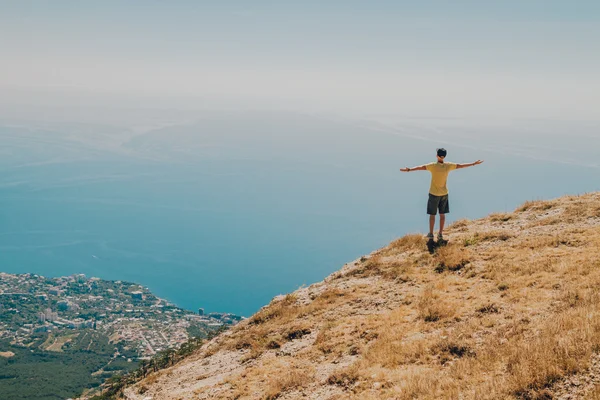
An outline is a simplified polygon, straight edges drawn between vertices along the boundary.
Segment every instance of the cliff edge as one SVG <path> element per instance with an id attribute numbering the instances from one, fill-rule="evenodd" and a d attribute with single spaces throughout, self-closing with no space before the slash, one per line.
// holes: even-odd
<path id="1" fill-rule="evenodd" d="M 423 235 L 408 235 L 346 265 L 323 281 L 274 299 L 259 312 L 203 346 L 192 355 L 172 367 L 151 374 L 122 393 L 129 400 L 189 399 L 426 399 L 551 399 L 600 398 L 600 364 L 596 355 L 600 348 L 600 192 L 545 201 L 527 202 L 513 212 L 493 214 L 480 220 L 455 222 L 446 230 L 450 243 L 432 255 L 427 252 Z"/>

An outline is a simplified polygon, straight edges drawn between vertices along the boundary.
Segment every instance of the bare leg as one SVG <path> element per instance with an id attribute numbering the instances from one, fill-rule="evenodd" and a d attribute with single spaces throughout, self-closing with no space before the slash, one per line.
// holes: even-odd
<path id="1" fill-rule="evenodd" d="M 441 236 L 444 228 L 445 222 L 445 214 L 440 214 L 440 228 L 439 233 Z"/>
<path id="2" fill-rule="evenodd" d="M 435 224 L 435 215 L 430 215 L 429 224 L 430 231 L 428 232 L 433 235 L 434 228 Z"/>

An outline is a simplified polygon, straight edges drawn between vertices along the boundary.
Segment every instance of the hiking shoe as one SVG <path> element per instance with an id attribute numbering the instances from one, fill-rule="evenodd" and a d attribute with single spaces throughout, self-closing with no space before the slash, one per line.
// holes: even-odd
<path id="1" fill-rule="evenodd" d="M 443 235 L 440 233 L 439 232 L 437 237 L 438 241 L 444 241 Z"/>
<path id="2" fill-rule="evenodd" d="M 442 235 L 438 234 L 438 237 L 437 242 L 438 246 L 443 246 L 447 245 L 448 241 L 444 239 Z"/>
<path id="3" fill-rule="evenodd" d="M 433 234 L 432 233 L 428 233 L 426 236 L 427 239 L 432 241 L 434 238 Z"/>

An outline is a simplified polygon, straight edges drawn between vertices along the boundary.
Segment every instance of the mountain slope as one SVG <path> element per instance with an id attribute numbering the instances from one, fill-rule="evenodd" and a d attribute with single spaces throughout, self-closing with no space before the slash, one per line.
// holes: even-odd
<path id="1" fill-rule="evenodd" d="M 413 399 L 485 399 L 600 398 L 595 386 L 598 361 L 594 354 L 600 349 L 600 192 L 545 201 L 527 202 L 513 213 L 493 214 L 477 221 L 458 220 L 446 231 L 451 243 L 430 256 L 421 235 L 408 235 L 347 265 L 320 282 L 275 299 L 253 316 L 202 347 L 198 352 L 173 367 L 153 374 L 124 392 L 126 399 Z"/>

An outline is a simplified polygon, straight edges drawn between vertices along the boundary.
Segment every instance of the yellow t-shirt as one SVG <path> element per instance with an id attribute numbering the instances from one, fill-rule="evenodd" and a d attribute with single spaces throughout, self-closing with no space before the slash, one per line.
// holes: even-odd
<path id="1" fill-rule="evenodd" d="M 432 177 L 431 182 L 430 189 L 430 193 L 436 196 L 443 196 L 448 194 L 448 190 L 446 185 L 449 172 L 453 170 L 457 167 L 455 163 L 447 162 L 442 163 L 434 162 L 432 163 L 426 164 L 426 169 L 431 172 Z"/>

